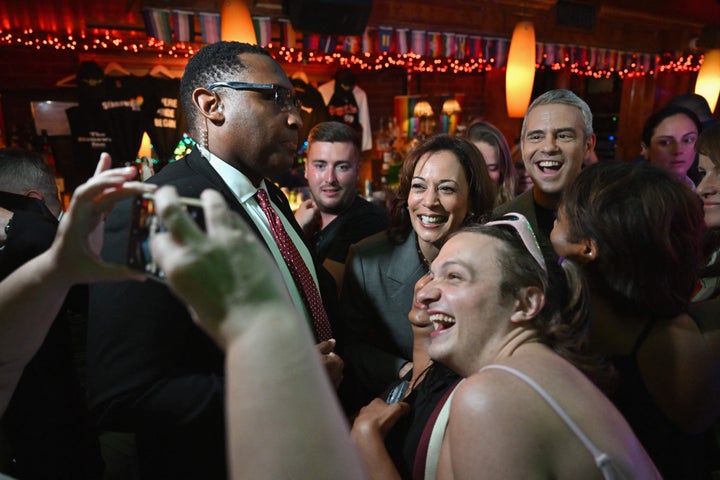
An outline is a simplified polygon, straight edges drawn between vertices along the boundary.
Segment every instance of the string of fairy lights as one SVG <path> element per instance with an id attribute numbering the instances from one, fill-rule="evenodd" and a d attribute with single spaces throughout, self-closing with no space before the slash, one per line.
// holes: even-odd
<path id="1" fill-rule="evenodd" d="M 440 57 L 436 58 L 410 53 L 382 52 L 363 52 L 353 53 L 341 50 L 342 44 L 333 52 L 288 47 L 270 43 L 266 47 L 278 62 L 289 64 L 313 64 L 354 67 L 360 70 L 378 71 L 390 68 L 402 68 L 408 72 L 421 73 L 450 73 L 454 74 L 487 72 L 505 66 L 492 56 L 467 58 Z M 113 35 L 112 31 L 91 34 L 67 35 L 39 32 L 29 29 L 14 32 L 0 29 L 0 46 L 29 48 L 37 50 L 52 49 L 61 51 L 96 52 L 108 51 L 133 53 L 148 52 L 154 53 L 160 58 L 189 58 L 201 47 L 203 43 L 166 43 L 140 33 L 133 35 L 123 31 L 123 37 Z M 587 58 L 587 47 L 571 47 L 562 52 L 553 54 L 549 61 L 547 53 L 539 54 L 535 68 L 557 70 L 568 69 L 573 74 L 602 78 L 609 78 L 616 75 L 622 78 L 643 75 L 653 75 L 666 72 L 672 73 L 697 72 L 702 64 L 703 56 L 690 54 L 677 56 L 670 53 L 657 54 L 621 53 L 622 57 L 598 66 Z M 572 56 L 576 48 L 580 53 Z"/>

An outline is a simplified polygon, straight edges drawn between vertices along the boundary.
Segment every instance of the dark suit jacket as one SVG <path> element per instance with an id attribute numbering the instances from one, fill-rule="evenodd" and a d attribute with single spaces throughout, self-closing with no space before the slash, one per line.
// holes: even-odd
<path id="1" fill-rule="evenodd" d="M 142 473 L 144 478 L 225 478 L 224 405 L 224 355 L 205 334 L 193 324 L 186 308 L 164 284 L 149 279 L 143 283 L 131 281 L 98 284 L 92 287 L 90 299 L 90 323 L 88 335 L 88 385 L 91 407 L 101 427 L 110 430 L 136 432 Z M 180 196 L 197 197 L 207 188 L 219 190 L 232 210 L 239 213 L 260 236 L 250 218 L 219 175 L 198 152 L 194 151 L 188 156 L 167 166 L 148 182 L 175 185 Z M 125 263 L 131 201 L 126 201 L 118 205 L 107 218 L 102 258 L 115 263 Z M 267 182 L 269 196 L 302 236 L 286 198 L 271 182 Z M 328 273 L 318 269 L 324 299 L 335 299 L 334 283 Z M 336 310 L 328 308 L 330 316 Z"/>
<path id="2" fill-rule="evenodd" d="M 514 212 L 520 213 L 526 217 L 530 224 L 540 245 L 545 253 L 553 253 L 552 244 L 550 240 L 549 233 L 552 229 L 552 225 L 548 222 L 552 220 L 551 214 L 548 210 L 544 210 L 546 213 L 545 222 L 545 229 L 541 228 L 537 213 L 539 206 L 535 203 L 533 195 L 533 188 L 527 190 L 512 200 L 495 208 L 493 212 L 493 218 L 507 213 Z"/>
<path id="3" fill-rule="evenodd" d="M 412 305 L 415 284 L 425 273 L 417 252 L 416 236 L 413 231 L 402 245 L 395 245 L 390 242 L 384 231 L 351 247 L 346 264 L 347 269 L 343 286 L 341 304 L 347 328 L 347 343 L 344 360 L 371 395 L 378 395 L 392 382 L 398 379 L 397 373 L 403 364 L 412 360 L 413 337 L 408 315 Z"/>
<path id="4" fill-rule="evenodd" d="M 493 212 L 493 216 L 501 216 L 507 213 L 514 212 L 520 213 L 526 217 L 532 226 L 534 232 L 540 232 L 535 209 L 535 205 L 533 197 L 533 188 L 530 188 L 513 199 L 495 208 Z"/>
<path id="5" fill-rule="evenodd" d="M 84 336 L 87 295 L 85 286 L 77 286 L 70 291 L 39 348 L 25 367 L 2 419 L 2 429 L 9 445 L 7 453 L 13 457 L 12 469 L 5 472 L 18 478 L 37 479 L 59 479 L 66 478 L 81 479 L 100 478 L 104 468 L 97 436 L 89 421 L 84 388 L 81 383 L 79 373 L 82 354 L 81 340 Z M 0 281 L 21 265 L 45 251 L 51 246 L 59 223 L 41 200 L 0 191 L 0 206 L 14 212 L 11 227 L 4 247 L 0 253 Z M 32 327 L 33 319 L 28 319 L 28 328 Z"/>

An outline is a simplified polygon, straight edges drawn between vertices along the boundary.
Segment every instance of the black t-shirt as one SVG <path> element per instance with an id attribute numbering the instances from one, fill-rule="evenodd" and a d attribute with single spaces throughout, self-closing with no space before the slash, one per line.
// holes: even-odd
<path id="1" fill-rule="evenodd" d="M 411 405 L 410 412 L 399 419 L 386 436 L 385 445 L 402 479 L 412 479 L 412 475 L 418 447 L 425 427 L 438 402 L 442 399 L 446 392 L 458 379 L 458 375 L 442 365 L 435 363 L 429 369 L 423 381 L 413 389 L 403 401 Z M 389 388 L 382 398 L 386 399 L 388 393 L 395 385 L 412 377 L 411 371 L 404 378 Z"/>
<path id="2" fill-rule="evenodd" d="M 180 100 L 180 79 L 159 78 L 147 75 L 143 80 L 144 101 L 142 107 L 145 126 L 159 161 L 156 172 L 174 158 L 174 151 L 187 129 L 186 121 Z"/>
<path id="3" fill-rule="evenodd" d="M 371 203 L 357 195 L 350 207 L 312 237 L 313 252 L 321 263 L 327 258 L 341 263 L 345 263 L 349 248 L 353 244 L 369 236 L 382 231 L 386 229 L 389 223 L 389 216 L 383 208 Z"/>

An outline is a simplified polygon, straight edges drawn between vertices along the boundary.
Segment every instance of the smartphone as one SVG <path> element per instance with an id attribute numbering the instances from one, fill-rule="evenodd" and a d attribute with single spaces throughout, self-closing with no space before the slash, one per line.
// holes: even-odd
<path id="1" fill-rule="evenodd" d="M 410 384 L 406 379 L 394 387 L 392 391 L 388 395 L 386 401 L 387 404 L 397 403 L 403 400 L 409 388 Z"/>
<path id="2" fill-rule="evenodd" d="M 132 268 L 140 271 L 156 279 L 163 279 L 165 274 L 153 260 L 150 250 L 150 242 L 154 235 L 165 230 L 160 219 L 156 214 L 152 193 L 136 196 L 133 201 L 127 248 L 126 264 Z M 204 231 L 204 218 L 202 206 L 200 199 L 184 197 L 180 197 L 180 202 L 188 213 Z"/>

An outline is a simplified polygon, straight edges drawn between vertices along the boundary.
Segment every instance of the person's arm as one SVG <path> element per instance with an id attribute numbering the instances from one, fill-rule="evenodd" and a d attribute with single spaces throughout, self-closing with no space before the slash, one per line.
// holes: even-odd
<path id="1" fill-rule="evenodd" d="M 98 255 L 102 242 L 102 219 L 104 212 L 118 200 L 151 190 L 154 187 L 135 182 L 127 182 L 138 174 L 134 168 L 127 168 L 107 170 L 111 164 L 110 155 L 102 154 L 95 176 L 76 189 L 68 211 L 61 221 L 56 238 L 48 250 L 26 263 L 0 283 L 0 390 L 0 415 L 4 411 L 25 365 L 41 345 L 71 286 L 78 283 L 124 278 L 143 279 L 142 275 L 123 266 L 109 265 L 101 261 Z"/>
<path id="2" fill-rule="evenodd" d="M 218 192 L 206 191 L 202 196 L 208 235 L 203 234 L 180 208 L 173 188 L 161 188 L 156 195 L 156 207 L 169 232 L 155 236 L 151 245 L 153 254 L 165 272 L 169 286 L 191 307 L 195 321 L 226 351 L 226 401 L 231 478 L 293 478 L 300 472 L 308 478 L 364 478 L 362 467 L 349 439 L 348 427 L 327 376 L 321 365 L 308 327 L 293 307 L 279 272 L 258 239 L 235 213 L 230 211 Z"/>

